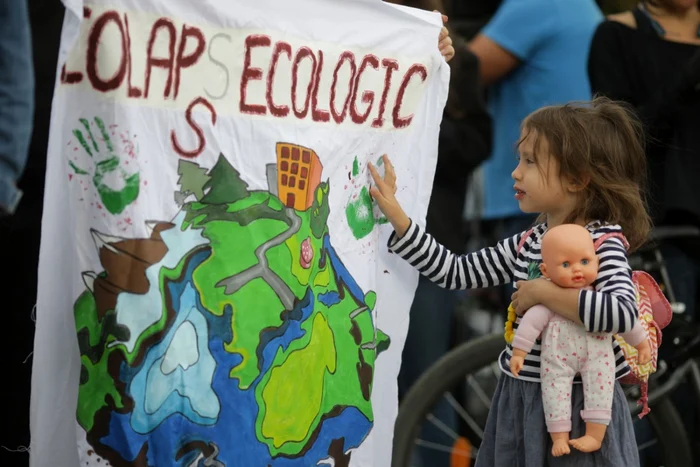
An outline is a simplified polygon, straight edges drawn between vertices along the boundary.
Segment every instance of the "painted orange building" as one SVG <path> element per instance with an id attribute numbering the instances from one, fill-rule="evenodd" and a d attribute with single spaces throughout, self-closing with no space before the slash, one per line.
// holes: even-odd
<path id="1" fill-rule="evenodd" d="M 277 154 L 278 182 L 278 197 L 286 206 L 300 211 L 304 211 L 310 208 L 313 202 L 315 191 L 321 180 L 322 165 L 316 153 L 312 150 L 298 145 L 287 143 L 278 143 L 276 148 Z"/>

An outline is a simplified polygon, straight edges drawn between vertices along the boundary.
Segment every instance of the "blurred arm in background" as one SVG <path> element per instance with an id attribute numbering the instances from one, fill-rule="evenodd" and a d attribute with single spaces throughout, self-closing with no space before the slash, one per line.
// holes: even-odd
<path id="1" fill-rule="evenodd" d="M 0 0 L 0 215 L 13 214 L 22 194 L 16 186 L 26 163 L 32 126 L 34 82 L 30 33 L 27 5 L 26 0 Z"/>
<path id="2" fill-rule="evenodd" d="M 480 75 L 483 82 L 487 86 L 496 82 L 503 78 L 520 65 L 520 61 L 517 57 L 484 34 L 478 34 L 467 46 L 472 53 L 478 57 L 480 64 Z"/>

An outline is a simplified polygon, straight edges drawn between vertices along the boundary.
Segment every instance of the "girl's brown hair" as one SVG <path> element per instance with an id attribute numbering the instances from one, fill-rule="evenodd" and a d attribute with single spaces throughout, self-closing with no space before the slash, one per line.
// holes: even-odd
<path id="1" fill-rule="evenodd" d="M 589 102 L 544 107 L 530 114 L 523 122 L 524 138 L 532 132 L 536 139 L 534 149 L 537 156 L 539 138 L 544 138 L 548 146 L 549 152 L 559 165 L 561 177 L 565 177 L 573 183 L 584 187 L 579 194 L 579 201 L 576 208 L 564 222 L 599 220 L 621 225 L 632 251 L 644 244 L 651 228 L 651 222 L 644 199 L 647 174 L 643 127 L 627 105 L 600 96 Z"/>

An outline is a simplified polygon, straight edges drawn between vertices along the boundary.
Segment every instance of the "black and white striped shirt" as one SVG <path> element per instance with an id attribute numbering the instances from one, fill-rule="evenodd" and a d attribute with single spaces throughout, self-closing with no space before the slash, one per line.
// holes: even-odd
<path id="1" fill-rule="evenodd" d="M 439 286 L 450 289 L 465 289 L 495 286 L 528 279 L 528 265 L 541 263 L 541 240 L 547 228 L 544 223 L 534 227 L 519 253 L 517 249 L 524 232 L 498 242 L 496 246 L 487 248 L 465 255 L 455 255 L 437 242 L 413 221 L 405 235 L 399 239 L 394 231 L 389 240 L 389 249 L 404 259 Z M 593 284 L 594 290 L 581 290 L 579 297 L 579 316 L 588 332 L 622 333 L 631 330 L 637 319 L 636 293 L 631 277 L 631 269 L 628 263 L 626 248 L 619 238 L 608 238 L 598 247 L 599 263 L 598 276 Z M 540 339 L 527 356 L 519 376 L 522 380 L 540 382 Z M 595 241 L 606 233 L 622 231 L 621 227 L 594 221 L 586 226 Z M 611 339 L 616 357 L 616 378 L 620 378 L 630 372 L 623 353 L 616 341 Z M 499 358 L 501 370 L 512 377 L 510 370 L 511 345 L 507 345 Z M 519 319 L 513 327 L 517 330 Z"/>

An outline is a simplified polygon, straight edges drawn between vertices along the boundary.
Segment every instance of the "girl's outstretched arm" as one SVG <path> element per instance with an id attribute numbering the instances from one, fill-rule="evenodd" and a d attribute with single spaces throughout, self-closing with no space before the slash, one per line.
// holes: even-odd
<path id="1" fill-rule="evenodd" d="M 467 289 L 488 287 L 506 284 L 513 280 L 518 246 L 524 232 L 500 241 L 497 245 L 464 255 L 454 254 L 409 219 L 409 226 L 403 237 L 399 238 L 397 231 L 391 234 L 389 241 L 389 248 L 408 262 L 422 274 L 441 287 L 453 290 L 458 289 L 462 290 Z"/>
<path id="2" fill-rule="evenodd" d="M 395 198 L 396 186 L 396 176 L 388 158 L 384 155 L 385 177 L 381 178 L 374 167 L 370 164 L 370 170 L 376 184 L 370 191 L 377 204 L 395 229 L 389 240 L 389 248 L 408 262 L 429 279 L 443 288 L 454 289 L 480 288 L 501 285 L 512 281 L 516 261 L 518 245 L 524 233 L 502 240 L 494 247 L 486 248 L 467 255 L 456 255 L 440 244 L 408 217 Z"/>

